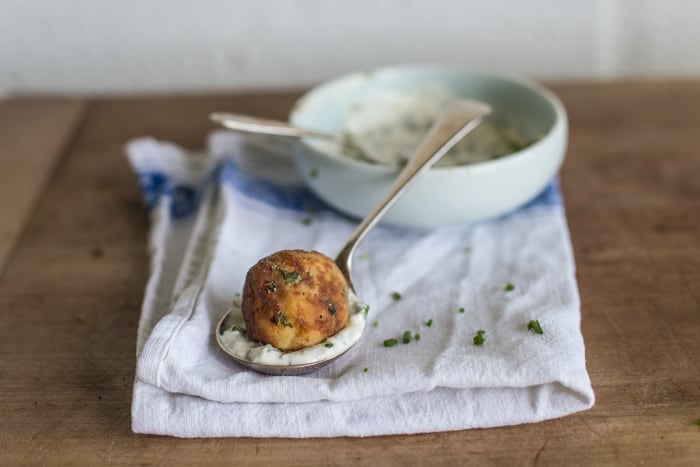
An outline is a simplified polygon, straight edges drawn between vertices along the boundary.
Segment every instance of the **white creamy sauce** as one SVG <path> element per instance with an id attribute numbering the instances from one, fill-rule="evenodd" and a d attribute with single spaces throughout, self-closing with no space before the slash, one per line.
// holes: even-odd
<path id="1" fill-rule="evenodd" d="M 401 166 L 410 158 L 444 107 L 458 97 L 441 86 L 431 85 L 418 92 L 407 93 L 383 92 L 364 102 L 350 108 L 342 133 L 364 149 L 376 161 L 384 165 Z M 486 117 L 483 122 L 449 151 L 436 165 L 445 167 L 462 165 L 485 161 L 513 153 L 533 143 L 519 130 L 502 122 Z M 358 157 L 352 149 L 343 148 L 343 156 Z"/>
<path id="2" fill-rule="evenodd" d="M 230 313 L 222 325 L 223 333 L 220 332 L 220 340 L 230 353 L 238 358 L 257 363 L 276 365 L 296 365 L 310 363 L 331 358 L 344 352 L 361 338 L 366 324 L 366 314 L 365 307 L 354 294 L 350 293 L 349 302 L 349 318 L 345 327 L 340 331 L 319 344 L 296 351 L 290 352 L 284 352 L 268 344 L 263 344 L 250 340 L 245 333 L 245 324 L 240 305 L 240 297 L 235 299 Z M 327 342 L 334 345 L 327 347 Z"/>

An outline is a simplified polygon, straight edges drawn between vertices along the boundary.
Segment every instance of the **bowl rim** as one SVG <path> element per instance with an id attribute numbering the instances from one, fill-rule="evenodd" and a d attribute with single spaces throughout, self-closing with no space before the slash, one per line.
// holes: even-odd
<path id="1" fill-rule="evenodd" d="M 480 172 L 525 157 L 552 137 L 556 131 L 567 130 L 568 122 L 567 115 L 564 105 L 555 93 L 542 84 L 530 78 L 520 74 L 507 72 L 497 72 L 466 67 L 457 65 L 403 64 L 366 69 L 340 75 L 320 83 L 312 87 L 305 92 L 295 101 L 289 114 L 288 120 L 293 123 L 293 119 L 303 108 L 305 102 L 325 90 L 344 82 L 378 74 L 387 73 L 433 72 L 438 73 L 456 73 L 468 75 L 476 75 L 489 79 L 495 79 L 516 84 L 532 91 L 552 106 L 555 116 L 554 122 L 545 134 L 539 139 L 526 147 L 514 152 L 489 160 L 454 166 L 436 167 L 431 167 L 430 172 L 444 173 L 457 171 Z M 329 159 L 360 168 L 386 173 L 394 173 L 400 171 L 400 167 L 393 167 L 351 158 L 336 154 L 321 151 L 306 142 L 306 138 L 302 138 L 299 142 L 313 152 Z"/>

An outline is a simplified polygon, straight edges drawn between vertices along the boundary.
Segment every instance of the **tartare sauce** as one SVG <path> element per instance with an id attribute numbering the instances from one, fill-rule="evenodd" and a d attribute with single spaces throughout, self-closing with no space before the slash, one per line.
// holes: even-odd
<path id="1" fill-rule="evenodd" d="M 382 92 L 362 103 L 354 105 L 349 109 L 344 126 L 341 131 L 346 138 L 352 138 L 355 144 L 363 148 L 379 164 L 399 167 L 404 165 L 412 155 L 444 107 L 458 96 L 443 87 L 436 85 L 431 85 L 417 92 Z M 523 133 L 514 127 L 494 118 L 487 118 L 445 155 L 436 165 L 444 167 L 456 166 L 480 162 L 500 157 L 515 152 L 535 142 L 527 139 Z M 355 158 L 359 157 L 352 149 L 342 148 L 343 155 Z"/>
<path id="2" fill-rule="evenodd" d="M 349 301 L 349 315 L 347 324 L 342 330 L 320 343 L 303 349 L 291 352 L 284 352 L 268 344 L 263 344 L 250 340 L 245 333 L 245 322 L 241 310 L 240 297 L 236 298 L 226 320 L 222 324 L 219 333 L 220 341 L 232 356 L 255 363 L 275 365 L 295 365 L 311 363 L 334 357 L 344 352 L 358 341 L 362 336 L 366 323 L 367 307 L 359 301 L 355 295 L 350 292 Z"/>

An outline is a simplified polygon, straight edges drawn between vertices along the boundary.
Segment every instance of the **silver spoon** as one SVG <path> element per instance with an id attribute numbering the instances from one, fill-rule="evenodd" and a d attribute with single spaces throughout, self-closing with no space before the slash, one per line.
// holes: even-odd
<path id="1" fill-rule="evenodd" d="M 251 116 L 232 113 L 218 112 L 214 112 L 209 115 L 210 119 L 226 128 L 238 131 L 250 133 L 292 137 L 300 138 L 307 137 L 314 137 L 330 141 L 354 151 L 359 158 L 367 162 L 378 163 L 369 153 L 350 136 L 324 132 L 311 129 L 297 127 L 282 121 Z"/>
<path id="2" fill-rule="evenodd" d="M 400 173 L 387 194 L 361 222 L 349 238 L 334 261 L 345 277 L 350 289 L 349 293 L 356 297 L 351 275 L 353 253 L 358 245 L 383 216 L 416 181 L 424 173 L 448 151 L 467 134 L 479 125 L 483 116 L 489 114 L 491 110 L 489 106 L 476 101 L 460 100 L 449 105 L 437 119 L 417 150 Z M 291 365 L 276 365 L 253 362 L 236 355 L 224 344 L 222 337 L 223 326 L 231 311 L 229 310 L 223 315 L 216 328 L 216 334 L 218 345 L 241 365 L 262 373 L 277 375 L 291 375 L 305 373 L 324 366 L 342 355 L 356 344 L 361 336 L 344 351 L 325 359 L 308 363 Z"/>

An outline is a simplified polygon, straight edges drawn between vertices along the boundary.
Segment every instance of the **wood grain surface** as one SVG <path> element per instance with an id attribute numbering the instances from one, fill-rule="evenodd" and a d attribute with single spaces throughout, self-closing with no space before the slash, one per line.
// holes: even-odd
<path id="1" fill-rule="evenodd" d="M 700 155 L 697 142 L 700 125 L 700 83 L 665 83 L 573 84 L 554 86 L 570 113 L 570 147 L 561 178 L 575 255 L 582 303 L 582 327 L 587 349 L 587 363 L 597 398 L 596 407 L 583 413 L 531 425 L 408 436 L 293 440 L 285 439 L 181 439 L 133 434 L 130 430 L 130 398 L 134 375 L 136 326 L 148 268 L 146 249 L 147 220 L 135 179 L 123 155 L 123 144 L 132 137 L 150 135 L 194 148 L 202 147 L 206 133 L 213 128 L 205 118 L 208 111 L 221 109 L 283 119 L 298 93 L 90 100 L 82 124 L 74 125 L 69 114 L 56 123 L 72 130 L 62 162 L 47 184 L 0 277 L 0 421 L 0 461 L 4 464 L 130 464 L 343 465 L 399 466 L 414 465 L 627 465 L 688 466 L 700 463 L 700 357 Z M 25 115 L 37 111 L 36 102 L 18 101 L 0 104 L 0 115 Z M 29 175 L 19 169 L 0 172 L 0 183 L 18 183 Z M 12 130 L 25 136 L 36 132 L 29 118 Z M 12 151 L 14 142 L 2 141 L 3 151 Z M 47 145 L 47 154 L 62 145 Z"/>
<path id="2" fill-rule="evenodd" d="M 86 108 L 85 103 L 77 100 L 43 100 L 8 101 L 0 105 L 0 173 L 2 177 L 0 185 L 0 262 L 0 273 L 33 210 L 36 201 L 43 190 L 56 164 L 75 133 Z"/>

